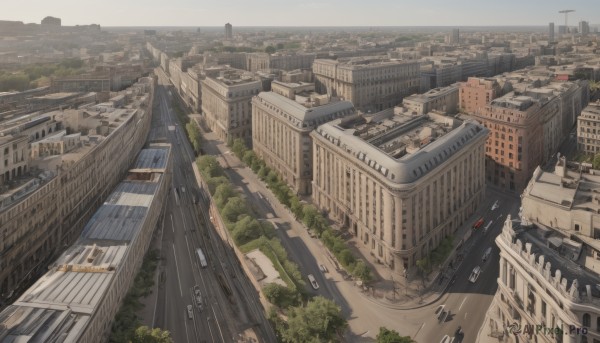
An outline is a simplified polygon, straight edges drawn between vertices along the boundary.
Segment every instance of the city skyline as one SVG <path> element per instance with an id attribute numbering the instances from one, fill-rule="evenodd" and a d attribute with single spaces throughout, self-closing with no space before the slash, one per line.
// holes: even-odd
<path id="1" fill-rule="evenodd" d="M 426 7 L 419 4 L 393 2 L 389 0 L 377 0 L 370 3 L 369 16 L 365 16 L 364 3 L 356 0 L 345 1 L 334 0 L 288 4 L 270 0 L 259 0 L 251 3 L 235 0 L 224 3 L 199 3 L 189 0 L 177 0 L 166 3 L 155 0 L 144 1 L 133 0 L 126 3 L 113 0 L 106 0 L 99 3 L 83 3 L 73 0 L 62 0 L 58 6 L 39 0 L 24 0 L 21 6 L 5 9 L 2 20 L 14 20 L 29 23 L 38 23 L 47 15 L 61 18 L 65 26 L 95 23 L 105 26 L 221 26 L 230 21 L 235 26 L 499 26 L 530 26 L 545 25 L 549 22 L 554 22 L 558 25 L 564 24 L 564 17 L 558 10 L 575 9 L 574 13 L 569 14 L 569 26 L 576 26 L 579 21 L 584 20 L 593 25 L 600 24 L 600 3 L 590 0 L 559 1 L 561 0 L 521 2 L 510 0 L 499 3 L 486 4 L 485 8 L 476 8 L 477 3 L 471 0 L 461 0 L 450 3 L 439 0 L 430 1 Z M 304 11 L 307 16 L 298 16 L 299 11 Z M 332 11 L 336 11 L 339 15 L 331 16 Z M 130 13 L 138 13 L 134 17 Z"/>

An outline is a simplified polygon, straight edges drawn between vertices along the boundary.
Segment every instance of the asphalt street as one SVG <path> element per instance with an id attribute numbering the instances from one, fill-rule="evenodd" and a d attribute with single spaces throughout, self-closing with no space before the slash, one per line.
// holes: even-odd
<path id="1" fill-rule="evenodd" d="M 203 199 L 203 191 L 198 187 L 191 165 L 195 158 L 182 127 L 177 122 L 170 105 L 170 93 L 165 86 L 169 82 L 159 73 L 160 84 L 157 91 L 160 102 L 161 116 L 167 139 L 173 146 L 174 165 L 173 172 L 173 185 L 170 193 L 163 224 L 161 256 L 163 260 L 162 273 L 159 281 L 165 285 L 161 288 L 155 308 L 154 326 L 162 327 L 170 331 L 175 342 L 233 342 L 246 328 L 254 328 L 260 338 L 268 342 L 274 341 L 274 335 L 264 315 L 264 310 L 258 300 L 258 295 L 241 269 L 239 262 L 228 245 L 221 240 L 209 220 L 207 203 Z M 202 249 L 208 263 L 207 268 L 202 268 L 196 252 L 198 248 Z M 198 306 L 194 298 L 194 286 L 200 289 L 202 296 L 202 305 Z M 187 309 L 187 305 L 192 305 L 193 311 L 190 319 Z"/>

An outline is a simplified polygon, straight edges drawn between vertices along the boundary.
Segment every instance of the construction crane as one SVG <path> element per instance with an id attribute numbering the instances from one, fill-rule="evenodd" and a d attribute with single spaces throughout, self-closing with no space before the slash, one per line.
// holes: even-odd
<path id="1" fill-rule="evenodd" d="M 567 34 L 569 32 L 568 25 L 568 13 L 573 12 L 575 12 L 575 10 L 562 10 L 557 13 L 564 13 L 565 17 L 565 30 Z"/>

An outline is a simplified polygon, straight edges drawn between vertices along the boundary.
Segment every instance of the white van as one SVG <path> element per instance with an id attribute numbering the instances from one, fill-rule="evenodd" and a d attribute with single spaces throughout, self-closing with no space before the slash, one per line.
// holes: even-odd
<path id="1" fill-rule="evenodd" d="M 485 262 L 486 262 L 486 261 L 490 256 L 492 248 L 490 247 L 488 247 L 484 252 L 482 257 L 482 261 Z"/>

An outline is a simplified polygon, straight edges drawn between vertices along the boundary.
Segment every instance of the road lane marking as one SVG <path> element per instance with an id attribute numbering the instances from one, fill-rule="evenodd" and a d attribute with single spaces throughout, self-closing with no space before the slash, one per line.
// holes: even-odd
<path id="1" fill-rule="evenodd" d="M 213 313 L 215 317 L 215 321 L 217 324 L 222 341 L 225 342 L 222 331 L 221 332 L 221 328 L 218 319 L 217 321 L 217 316 L 214 308 L 211 304 L 211 307 L 213 311 Z"/>
<path id="2" fill-rule="evenodd" d="M 171 212 L 170 217 L 172 224 L 172 232 L 175 233 L 174 230 L 174 222 L 172 213 Z"/>
<path id="3" fill-rule="evenodd" d="M 466 301 L 468 297 L 465 297 L 462 302 L 460 306 L 459 307 L 459 312 Z"/>
<path id="4" fill-rule="evenodd" d="M 180 296 L 183 298 L 182 290 L 181 285 L 179 273 L 178 265 L 177 261 L 176 252 L 174 245 L 174 243 L 172 244 L 173 250 L 173 251 L 175 259 L 176 269 L 178 281 L 179 288 L 180 292 Z"/>
<path id="5" fill-rule="evenodd" d="M 185 313 L 184 316 L 184 320 L 186 335 L 186 339 L 188 343 L 189 343 L 189 337 L 188 333 L 187 320 L 186 315 L 187 317 L 187 313 Z"/>
<path id="6" fill-rule="evenodd" d="M 423 323 L 417 331 L 413 337 L 414 339 L 418 334 L 424 327 L 426 323 L 424 321 Z"/>

